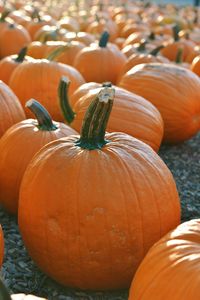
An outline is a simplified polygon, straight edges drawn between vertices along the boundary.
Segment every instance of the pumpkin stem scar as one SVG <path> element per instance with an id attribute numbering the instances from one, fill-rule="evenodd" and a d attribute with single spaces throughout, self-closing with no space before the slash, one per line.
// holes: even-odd
<path id="1" fill-rule="evenodd" d="M 52 131 L 58 129 L 56 125 L 54 124 L 50 115 L 46 109 L 37 101 L 34 99 L 29 99 L 31 100 L 27 101 L 25 107 L 29 108 L 32 111 L 36 118 L 38 122 L 38 124 L 37 126 L 39 130 L 50 131 Z"/>
<path id="2" fill-rule="evenodd" d="M 112 108 L 114 98 L 115 90 L 109 87 L 103 87 L 99 93 L 89 106 L 84 118 L 80 136 L 80 138 L 75 144 L 81 148 L 91 150 L 100 149 L 109 142 L 105 138 L 105 133 L 107 125 Z"/>
<path id="3" fill-rule="evenodd" d="M 62 76 L 60 81 L 58 89 L 58 93 L 60 104 L 61 110 L 64 117 L 68 124 L 71 124 L 75 117 L 75 113 L 72 109 L 69 102 L 68 94 L 68 90 L 70 85 L 70 81 L 66 77 Z"/>

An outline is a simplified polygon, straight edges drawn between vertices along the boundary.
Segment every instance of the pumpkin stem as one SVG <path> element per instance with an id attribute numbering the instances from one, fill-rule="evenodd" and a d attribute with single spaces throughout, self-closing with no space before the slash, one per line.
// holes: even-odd
<path id="1" fill-rule="evenodd" d="M 148 35 L 149 40 L 155 40 L 155 33 L 152 31 L 149 36 Z"/>
<path id="2" fill-rule="evenodd" d="M 175 61 L 178 65 L 179 64 L 183 62 L 183 48 L 179 48 L 177 52 L 177 53 Z"/>
<path id="3" fill-rule="evenodd" d="M 75 113 L 72 109 L 70 105 L 68 95 L 68 91 L 70 83 L 70 82 L 67 78 L 63 76 L 60 81 L 58 89 L 58 93 L 60 104 L 61 110 L 64 117 L 68 124 L 71 124 L 73 121 L 75 117 Z"/>
<path id="4" fill-rule="evenodd" d="M 11 297 L 6 287 L 1 279 L 0 280 L 0 299 L 3 300 L 11 300 Z"/>
<path id="5" fill-rule="evenodd" d="M 16 59 L 13 59 L 16 61 L 14 62 L 21 63 L 24 61 L 27 51 L 27 47 L 23 47 L 20 51 Z"/>
<path id="6" fill-rule="evenodd" d="M 38 10 L 39 9 L 35 8 L 32 14 L 31 18 L 33 19 L 37 19 L 38 22 L 41 22 L 42 21 Z"/>
<path id="7" fill-rule="evenodd" d="M 104 31 L 101 36 L 99 42 L 99 47 L 104 48 L 106 47 L 110 36 L 108 32 L 106 31 Z"/>
<path id="8" fill-rule="evenodd" d="M 0 22 L 4 22 L 6 17 L 10 14 L 10 10 L 6 9 L 2 12 L 0 19 Z"/>
<path id="9" fill-rule="evenodd" d="M 179 35 L 180 28 L 178 24 L 177 24 L 175 25 L 174 25 L 172 29 L 173 29 L 173 35 L 174 41 L 179 41 L 180 38 Z"/>
<path id="10" fill-rule="evenodd" d="M 102 87 L 112 87 L 112 83 L 108 81 L 109 82 L 104 82 L 102 83 Z"/>
<path id="11" fill-rule="evenodd" d="M 164 48 L 164 47 L 165 46 L 161 45 L 157 47 L 148 53 L 151 55 L 156 56 L 157 56 L 157 55 L 160 51 L 160 50 Z"/>
<path id="12" fill-rule="evenodd" d="M 50 61 L 54 61 L 59 55 L 66 51 L 69 47 L 69 45 L 63 45 L 65 46 L 61 46 L 53 50 L 47 55 L 46 59 Z"/>
<path id="13" fill-rule="evenodd" d="M 40 129 L 38 130 L 48 131 L 52 131 L 57 129 L 57 127 L 53 122 L 51 117 L 47 110 L 37 101 L 34 99 L 29 99 L 31 100 L 27 101 L 25 107 L 29 108 L 33 113 L 34 114 L 36 119 L 37 119 L 38 125 L 36 126 Z"/>
<path id="14" fill-rule="evenodd" d="M 137 46 L 137 51 L 140 52 L 144 52 L 146 50 L 146 46 L 147 42 L 145 39 L 142 39 L 141 42 L 140 41 L 138 48 Z"/>
<path id="15" fill-rule="evenodd" d="M 96 149 L 100 149 L 109 142 L 105 138 L 105 133 L 107 125 L 112 108 L 114 96 L 114 89 L 109 87 L 103 87 L 100 91 L 96 98 L 92 101 L 87 110 L 84 118 L 80 136 L 80 139 L 76 143 L 76 145 L 84 149 L 92 150 Z"/>

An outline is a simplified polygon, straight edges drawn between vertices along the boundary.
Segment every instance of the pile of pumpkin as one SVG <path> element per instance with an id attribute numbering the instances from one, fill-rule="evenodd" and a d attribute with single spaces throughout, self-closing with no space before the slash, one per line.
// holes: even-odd
<path id="1" fill-rule="evenodd" d="M 200 291 L 198 271 L 199 253 L 200 220 L 193 220 L 180 225 L 181 208 L 175 182 L 171 172 L 157 153 L 162 142 L 173 144 L 188 140 L 200 131 L 200 25 L 198 21 L 198 10 L 191 7 L 177 8 L 172 5 L 163 8 L 154 4 L 134 3 L 120 4 L 116 7 L 106 2 L 94 3 L 57 1 L 56 10 L 51 7 L 52 2 L 34 1 L 34 6 L 24 1 L 11 1 L 0 7 L 0 166 L 0 202 L 6 212 L 17 215 L 20 232 L 29 254 L 39 267 L 52 278 L 64 285 L 81 289 L 102 290 L 128 288 L 132 282 L 129 300 L 144 299 L 198 299 Z M 0 288 L 0 299 L 12 299 L 2 282 Z M 4 247 L 2 231 L 0 237 L 0 265 L 2 265 Z"/>

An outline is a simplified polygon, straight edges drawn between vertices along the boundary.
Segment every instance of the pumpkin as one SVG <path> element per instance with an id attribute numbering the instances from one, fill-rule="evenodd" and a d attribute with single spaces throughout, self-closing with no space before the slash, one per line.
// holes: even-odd
<path id="1" fill-rule="evenodd" d="M 109 35 L 108 32 L 104 32 L 101 37 L 99 44 L 92 44 L 88 47 L 86 47 L 80 51 L 76 57 L 74 62 L 74 66 L 83 76 L 87 82 L 93 81 L 98 82 L 110 81 L 115 84 L 118 76 L 123 66 L 126 61 L 126 58 L 124 54 L 122 54 L 118 47 L 112 43 L 108 44 Z"/>
<path id="2" fill-rule="evenodd" d="M 32 295 L 27 295 L 20 293 L 22 294 L 12 294 L 11 296 L 8 290 L 1 279 L 0 280 L 0 299 L 3 300 L 47 300 L 47 299 L 39 297 Z"/>
<path id="3" fill-rule="evenodd" d="M 156 243 L 149 251 L 139 267 L 133 280 L 130 291 L 129 300 L 140 300 L 138 299 L 147 300 L 186 300 L 190 299 L 195 300 L 199 300 L 200 290 L 199 265 L 200 263 L 199 257 L 200 225 L 200 219 L 195 219 L 183 223 L 169 233 Z"/>
<path id="4" fill-rule="evenodd" d="M 177 65 L 161 63 L 148 63 L 146 64 L 141 64 L 134 67 L 122 76 L 119 82 L 119 86 L 139 95 L 145 98 L 155 105 L 160 112 L 164 122 L 164 141 L 168 143 L 175 143 L 182 142 L 190 138 L 198 132 L 200 128 L 200 81 L 197 75 L 187 69 Z"/>
<path id="5" fill-rule="evenodd" d="M 20 184 L 25 170 L 29 162 L 35 153 L 44 145 L 51 141 L 70 134 L 76 134 L 76 131 L 62 123 L 52 122 L 51 118 L 45 108 L 41 106 L 38 102 L 32 100 L 27 102 L 27 105 L 31 111 L 35 114 L 36 119 L 27 119 L 16 124 L 9 128 L 0 140 L 0 151 L 1 155 L 0 166 L 0 202 L 7 211 L 12 214 L 17 214 L 18 204 L 18 197 Z M 13 172 L 8 172 L 10 167 Z"/>
<path id="6" fill-rule="evenodd" d="M 69 92 L 71 95 L 77 87 L 85 82 L 82 76 L 76 69 L 71 66 L 56 62 L 44 59 L 38 60 L 34 60 L 25 62 L 17 67 L 12 74 L 11 79 L 10 77 L 9 85 L 16 94 L 24 107 L 26 101 L 31 98 L 40 99 L 40 103 L 46 107 L 49 112 L 52 116 L 54 120 L 59 121 L 64 120 L 60 111 L 59 103 L 57 95 L 57 89 L 61 76 L 65 76 L 69 78 L 71 82 Z M 27 117 L 31 116 L 30 110 L 25 110 Z"/>
<path id="7" fill-rule="evenodd" d="M 34 41 L 30 43 L 27 48 L 27 55 L 37 59 L 40 59 L 45 57 L 45 53 L 47 49 L 46 43 L 42 43 L 38 41 Z"/>
<path id="8" fill-rule="evenodd" d="M 157 109 L 147 100 L 139 96 L 118 87 L 115 87 L 115 99 L 111 116 L 106 129 L 110 132 L 121 131 L 141 140 L 149 145 L 156 151 L 159 149 L 163 135 L 163 121 L 161 116 Z M 82 122 L 86 111 L 89 105 L 92 101 L 94 97 L 102 88 L 101 84 L 96 83 L 96 88 L 94 83 L 88 83 L 81 85 L 75 92 L 75 96 L 72 95 L 72 104 L 76 99 L 76 101 L 71 109 L 70 102 L 66 96 L 66 90 L 69 83 L 63 78 L 60 84 L 59 90 L 61 106 L 63 109 L 65 119 L 76 131 L 80 132 L 81 130 Z"/>
<path id="9" fill-rule="evenodd" d="M 1 267 L 3 262 L 4 252 L 4 240 L 3 233 L 1 225 L 0 226 L 0 269 Z"/>
<path id="10" fill-rule="evenodd" d="M 0 80 L 4 81 L 7 85 L 9 82 L 9 80 L 12 73 L 17 66 L 25 60 L 31 60 L 31 57 L 27 56 L 26 57 L 27 48 L 25 47 L 21 49 L 18 55 L 14 54 L 3 58 L 3 59 L 0 60 Z"/>
<path id="11" fill-rule="evenodd" d="M 95 290 L 118 289 L 128 287 L 135 271 L 148 250 L 157 240 L 171 229 L 175 228 L 180 223 L 180 203 L 174 180 L 170 171 L 158 155 L 146 144 L 124 133 L 109 133 L 105 134 L 106 126 L 112 106 L 114 95 L 114 89 L 105 87 L 99 93 L 92 102 L 87 111 L 80 135 L 69 136 L 50 143 L 41 149 L 32 159 L 25 172 L 20 189 L 19 210 L 18 223 L 25 245 L 30 255 L 40 268 L 50 276 L 62 284 L 77 288 Z"/>
<path id="12" fill-rule="evenodd" d="M 191 70 L 196 74 L 199 76 L 200 76 L 200 55 L 199 55 L 197 56 L 193 59 L 193 60 L 191 64 Z"/>
<path id="13" fill-rule="evenodd" d="M 31 41 L 31 39 L 28 32 L 27 31 L 24 27 L 20 25 L 10 24 L 3 29 L 0 35 L 0 56 L 1 58 L 9 55 L 20 53 L 19 52 L 22 48 L 27 46 Z"/>
<path id="14" fill-rule="evenodd" d="M 16 95 L 13 92 L 4 82 L 0 80 L 0 137 L 4 134 L 6 130 L 14 124 L 21 121 L 25 119 L 25 114 L 20 102 Z"/>

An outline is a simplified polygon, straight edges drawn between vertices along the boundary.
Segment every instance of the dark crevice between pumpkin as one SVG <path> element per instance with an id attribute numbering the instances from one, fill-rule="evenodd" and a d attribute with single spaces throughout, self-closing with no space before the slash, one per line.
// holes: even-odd
<path id="1" fill-rule="evenodd" d="M 37 126 L 39 130 L 46 131 L 53 131 L 57 129 L 59 128 L 54 124 L 54 123 L 49 113 L 39 102 L 34 99 L 29 99 L 31 100 L 27 101 L 25 107 L 29 108 L 30 110 L 34 115 L 37 120 L 38 124 Z"/>
<path id="2" fill-rule="evenodd" d="M 109 141 L 105 139 L 105 133 L 107 125 L 112 108 L 114 97 L 114 89 L 109 87 L 103 87 L 100 91 L 93 101 L 92 101 L 87 110 L 84 118 L 80 136 L 80 138 L 75 144 L 80 147 L 84 149 L 90 150 L 101 149 L 104 145 L 108 143 Z"/>
<path id="3" fill-rule="evenodd" d="M 25 47 L 21 49 L 18 55 L 14 60 L 14 61 L 18 63 L 22 63 L 24 60 L 27 53 L 27 47 Z"/>
<path id="4" fill-rule="evenodd" d="M 0 280 L 0 299 L 3 300 L 11 300 L 11 297 L 8 290 L 1 279 Z"/>
<path id="5" fill-rule="evenodd" d="M 104 31 L 101 36 L 99 42 L 99 47 L 104 48 L 106 47 L 110 36 L 108 32 L 106 31 Z"/>
<path id="6" fill-rule="evenodd" d="M 72 123 L 74 119 L 76 114 L 75 113 L 71 107 L 70 103 L 69 102 L 68 91 L 70 84 L 70 82 L 67 78 L 63 76 L 60 81 L 58 89 L 58 93 L 60 105 L 61 110 L 65 120 L 68 124 L 70 124 Z"/>

